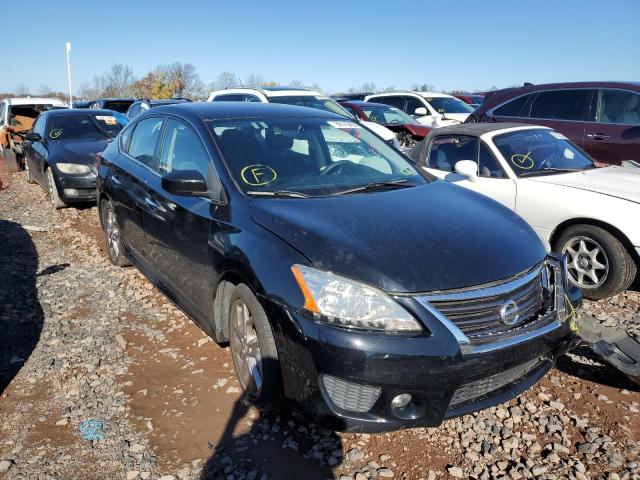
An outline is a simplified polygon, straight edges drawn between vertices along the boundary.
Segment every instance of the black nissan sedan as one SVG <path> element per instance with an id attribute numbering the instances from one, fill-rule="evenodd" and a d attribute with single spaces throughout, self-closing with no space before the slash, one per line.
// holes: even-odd
<path id="1" fill-rule="evenodd" d="M 26 138 L 25 147 L 25 165 L 28 183 L 39 183 L 49 194 L 55 208 L 61 208 L 70 203 L 92 201 L 96 200 L 96 154 L 104 149 L 109 141 L 113 139 L 128 121 L 125 116 L 111 110 L 67 109 L 47 111 L 38 116 Z"/>
<path id="2" fill-rule="evenodd" d="M 134 264 L 219 343 L 229 343 L 236 372 L 247 398 L 261 406 L 284 396 L 332 429 L 356 431 L 381 431 L 418 426 L 438 426 L 443 420 L 504 402 L 533 385 L 553 366 L 556 359 L 575 344 L 570 313 L 580 302 L 580 292 L 567 286 L 565 260 L 547 252 L 536 234 L 519 216 L 486 197 L 428 176 L 368 129 L 341 116 L 315 109 L 273 104 L 218 102 L 157 107 L 135 118 L 99 156 L 98 205 L 111 261 L 116 265 Z"/>

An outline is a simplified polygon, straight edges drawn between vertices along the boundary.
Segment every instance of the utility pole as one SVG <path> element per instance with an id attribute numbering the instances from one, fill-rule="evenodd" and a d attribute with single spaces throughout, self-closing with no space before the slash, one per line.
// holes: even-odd
<path id="1" fill-rule="evenodd" d="M 70 55 L 71 49 L 71 43 L 67 41 L 66 46 L 67 65 L 68 75 L 68 82 L 69 100 L 69 104 L 70 108 L 73 108 L 72 92 L 71 81 Z"/>

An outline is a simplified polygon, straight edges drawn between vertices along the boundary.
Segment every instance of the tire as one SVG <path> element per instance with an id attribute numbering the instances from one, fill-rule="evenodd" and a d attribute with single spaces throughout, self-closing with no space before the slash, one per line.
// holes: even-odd
<path id="1" fill-rule="evenodd" d="M 126 249 L 122 240 L 115 210 L 113 206 L 109 200 L 103 200 L 100 204 L 100 211 L 102 227 L 105 234 L 105 241 L 107 249 L 107 255 L 112 264 L 119 267 L 125 267 L 131 265 L 126 255 Z"/>
<path id="2" fill-rule="evenodd" d="M 267 408 L 279 400 L 282 395 L 282 387 L 281 370 L 273 333 L 268 319 L 264 310 L 251 290 L 244 284 L 238 284 L 231 294 L 229 309 L 229 334 L 231 351 L 236 374 L 244 392 L 244 397 L 259 407 Z M 250 318 L 245 318 L 248 313 Z"/>
<path id="3" fill-rule="evenodd" d="M 15 152 L 9 149 L 4 149 L 3 154 L 7 167 L 9 174 L 17 173 L 22 170 L 17 156 Z"/>
<path id="4" fill-rule="evenodd" d="M 54 208 L 60 209 L 68 206 L 60 197 L 57 186 L 54 179 L 51 168 L 47 168 L 45 172 L 45 176 L 47 189 Z"/>
<path id="5" fill-rule="evenodd" d="M 36 182 L 32 175 L 31 171 L 28 165 L 28 163 L 25 158 L 25 163 L 24 163 L 26 174 L 26 178 L 28 183 L 31 184 L 35 184 Z"/>
<path id="6" fill-rule="evenodd" d="M 567 254 L 569 266 L 569 281 L 582 289 L 584 297 L 593 300 L 603 299 L 620 293 L 628 288 L 635 278 L 637 271 L 637 265 L 623 244 L 613 235 L 607 231 L 594 225 L 582 224 L 572 226 L 563 231 L 554 243 L 554 251 Z"/>

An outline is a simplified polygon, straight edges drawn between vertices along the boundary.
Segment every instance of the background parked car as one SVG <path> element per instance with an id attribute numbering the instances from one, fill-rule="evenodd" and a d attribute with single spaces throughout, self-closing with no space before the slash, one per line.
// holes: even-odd
<path id="1" fill-rule="evenodd" d="M 80 101 L 74 100 L 72 103 L 73 108 L 90 108 L 90 107 L 93 102 L 94 101 Z"/>
<path id="2" fill-rule="evenodd" d="M 489 196 L 522 216 L 554 250 L 568 256 L 568 268 L 570 281 L 580 287 L 587 298 L 598 299 L 614 295 L 628 288 L 633 281 L 640 265 L 640 170 L 613 166 L 597 169 L 593 160 L 559 133 L 545 127 L 516 124 L 475 123 L 448 127 L 432 132 L 425 142 L 418 145 L 411 156 L 430 173 L 445 180 Z"/>
<path id="3" fill-rule="evenodd" d="M 364 100 L 369 102 L 382 103 L 395 107 L 416 118 L 421 124 L 433 127 L 439 127 L 464 122 L 473 110 L 468 104 L 450 95 L 433 92 L 394 92 L 390 93 L 384 93 L 367 96 Z"/>
<path id="4" fill-rule="evenodd" d="M 484 94 L 456 94 L 455 97 L 461 100 L 470 105 L 474 109 L 479 107 L 483 103 L 485 96 Z"/>
<path id="5" fill-rule="evenodd" d="M 352 101 L 348 102 L 340 102 L 340 104 L 357 118 L 378 123 L 395 132 L 403 151 L 408 151 L 414 147 L 417 142 L 424 139 L 433 129 L 421 124 L 403 111 L 385 104 L 380 104 L 371 102 L 357 101 Z"/>
<path id="6" fill-rule="evenodd" d="M 96 199 L 96 154 L 102 151 L 110 140 L 116 136 L 128 120 L 119 113 L 109 110 L 83 109 L 65 109 L 45 112 L 38 117 L 31 131 L 26 135 L 25 152 L 27 179 L 29 183 L 38 183 L 47 190 L 55 208 L 61 208 L 72 202 L 91 201 Z"/>
<path id="7" fill-rule="evenodd" d="M 548 126 L 567 136 L 571 141 L 585 150 L 599 162 L 620 165 L 624 161 L 640 162 L 640 82 L 577 82 L 533 85 L 490 92 L 481 106 L 469 117 L 468 122 L 508 122 L 519 121 Z"/>
<path id="8" fill-rule="evenodd" d="M 309 107 L 339 114 L 352 119 L 356 118 L 334 100 L 310 89 L 295 87 L 264 87 L 262 88 L 232 88 L 223 90 L 213 91 L 209 94 L 208 102 L 229 101 L 273 103 Z M 389 143 L 399 148 L 400 145 L 395 133 L 385 127 L 372 121 L 359 121 Z"/>
<path id="9" fill-rule="evenodd" d="M 24 137 L 31 128 L 35 120 L 42 112 L 53 109 L 60 109 L 67 108 L 67 104 L 61 100 L 54 98 L 39 98 L 26 97 L 22 98 L 6 98 L 0 102 L 0 154 L 4 159 L 9 172 L 17 172 L 23 167 L 23 145 Z"/>
<path id="10" fill-rule="evenodd" d="M 191 101 L 184 99 L 143 99 L 135 102 L 130 106 L 126 113 L 127 118 L 132 119 L 141 113 L 149 109 L 154 107 L 173 104 L 186 102 Z"/>
<path id="11" fill-rule="evenodd" d="M 120 113 L 125 114 L 129 108 L 137 99 L 131 98 L 103 98 L 96 100 L 92 101 L 89 108 L 98 109 L 104 109 L 113 110 Z"/>
<path id="12" fill-rule="evenodd" d="M 338 102 L 353 101 L 363 101 L 366 97 L 375 94 L 372 92 L 362 92 L 360 93 L 351 93 L 339 94 L 331 95 L 331 98 Z"/>
<path id="13" fill-rule="evenodd" d="M 110 260 L 121 267 L 131 261 L 216 340 L 229 343 L 236 373 L 248 400 L 264 405 L 286 396 L 328 427 L 342 430 L 379 431 L 440 424 L 444 420 L 503 402 L 534 385 L 577 340 L 569 327 L 566 299 L 579 304 L 579 289 L 565 289 L 565 273 L 557 256 L 549 256 L 539 238 L 523 220 L 486 197 L 434 180 L 360 124 L 341 115 L 315 109 L 256 103 L 220 102 L 163 106 L 138 116 L 100 156 L 98 187 L 100 212 Z"/>

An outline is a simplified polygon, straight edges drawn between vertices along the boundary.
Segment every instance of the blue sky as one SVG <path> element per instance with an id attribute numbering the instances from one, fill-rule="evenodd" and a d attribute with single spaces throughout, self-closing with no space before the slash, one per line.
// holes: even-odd
<path id="1" fill-rule="evenodd" d="M 210 83 L 221 71 L 231 71 L 243 78 L 253 72 L 282 83 L 300 79 L 304 84 L 319 83 L 329 94 L 372 81 L 379 87 L 407 88 L 416 83 L 431 83 L 439 90 L 501 88 L 526 81 L 540 82 L 591 80 L 640 80 L 640 0 L 475 1 L 471 0 L 388 1 L 368 0 L 311 2 L 299 1 L 172 1 L 158 0 L 60 1 L 35 0 L 17 5 L 10 17 L 3 17 L 3 40 L 0 51 L 4 64 L 0 69 L 0 91 L 12 91 L 21 83 L 36 90 L 41 83 L 58 90 L 66 89 L 65 41 L 72 41 L 73 82 L 76 87 L 108 69 L 112 63 L 129 64 L 140 77 L 158 65 L 177 61 L 194 63 L 204 83 Z"/>

